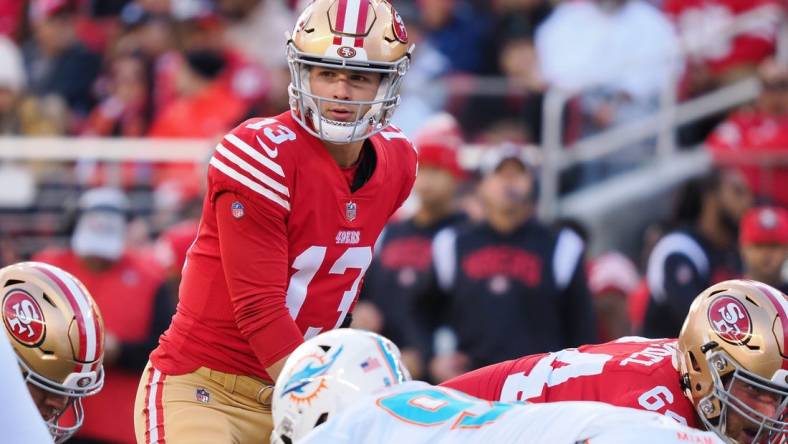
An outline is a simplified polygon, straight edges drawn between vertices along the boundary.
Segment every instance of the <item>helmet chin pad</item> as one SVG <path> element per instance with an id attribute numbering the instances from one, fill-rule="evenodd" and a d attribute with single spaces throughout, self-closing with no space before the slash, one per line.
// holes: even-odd
<path id="1" fill-rule="evenodd" d="M 315 104 L 315 99 L 311 98 L 307 99 L 310 104 L 306 111 L 308 121 L 314 130 L 319 134 L 321 139 L 332 143 L 343 144 L 367 138 L 372 120 L 369 116 L 372 110 L 367 111 L 363 117 L 359 118 L 361 107 L 357 108 L 355 119 L 347 122 L 332 120 L 327 118 L 321 114 L 319 105 Z M 317 102 L 319 103 L 323 100 L 318 97 Z"/>

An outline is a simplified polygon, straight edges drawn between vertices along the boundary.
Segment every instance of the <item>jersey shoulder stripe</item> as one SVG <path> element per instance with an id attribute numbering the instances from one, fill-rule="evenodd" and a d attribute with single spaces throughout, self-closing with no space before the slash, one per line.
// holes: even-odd
<path id="1" fill-rule="evenodd" d="M 279 144 L 296 139 L 293 132 L 275 119 L 265 118 L 263 119 L 251 119 L 243 123 L 227 134 L 217 146 L 209 163 L 220 175 L 289 211 L 291 194 L 283 162 L 288 157 L 280 154 L 286 150 Z M 264 142 L 261 133 L 270 143 Z"/>
<path id="2" fill-rule="evenodd" d="M 228 177 L 236 181 L 247 188 L 275 203 L 288 211 L 290 210 L 289 202 L 283 199 L 268 189 L 244 175 L 238 172 L 231 167 L 223 163 L 215 157 L 212 157 L 209 164 Z"/>

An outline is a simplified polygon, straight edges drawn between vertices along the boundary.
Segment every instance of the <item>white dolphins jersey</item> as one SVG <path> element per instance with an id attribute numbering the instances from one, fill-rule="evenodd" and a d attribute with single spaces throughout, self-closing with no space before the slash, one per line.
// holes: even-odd
<path id="1" fill-rule="evenodd" d="M 3 413 L 0 417 L 0 442 L 10 442 L 32 444 L 53 443 L 52 438 L 43 419 L 31 397 L 30 393 L 24 380 L 14 351 L 5 334 L 0 333 L 0 405 L 5 406 Z"/>
<path id="2" fill-rule="evenodd" d="M 499 443 L 604 444 L 635 442 L 642 444 L 723 444 L 716 434 L 686 427 L 669 418 L 655 413 L 594 402 L 562 402 L 535 404 L 492 402 L 480 400 L 451 389 L 433 386 L 423 382 L 411 381 L 388 389 L 364 400 L 315 429 L 297 444 L 348 443 L 405 443 L 409 444 L 472 443 L 495 444 Z"/>

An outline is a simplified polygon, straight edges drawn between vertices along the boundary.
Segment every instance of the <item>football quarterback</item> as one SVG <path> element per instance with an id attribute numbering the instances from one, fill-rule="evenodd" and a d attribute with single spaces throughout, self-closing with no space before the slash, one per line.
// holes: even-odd
<path id="1" fill-rule="evenodd" d="M 399 87 L 411 60 L 406 29 L 393 6 L 386 0 L 314 0 L 300 15 L 284 48 L 291 71 L 290 110 L 277 116 L 245 120 L 218 143 L 208 166 L 207 190 L 197 238 L 189 249 L 180 287 L 177 311 L 168 330 L 161 337 L 140 380 L 135 405 L 135 431 L 138 442 L 193 443 L 197 438 L 210 442 L 252 441 L 263 430 L 267 436 L 272 428 L 270 405 L 272 386 L 287 357 L 301 342 L 318 334 L 348 324 L 365 274 L 372 260 L 374 244 L 387 221 L 409 195 L 416 176 L 417 153 L 406 137 L 388 122 L 399 102 Z"/>

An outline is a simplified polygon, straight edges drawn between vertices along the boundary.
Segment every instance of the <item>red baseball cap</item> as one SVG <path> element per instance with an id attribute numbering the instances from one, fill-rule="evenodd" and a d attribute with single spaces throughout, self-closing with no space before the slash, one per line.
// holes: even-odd
<path id="1" fill-rule="evenodd" d="M 459 150 L 464 143 L 459 125 L 455 119 L 449 113 L 441 113 L 429 119 L 415 137 L 414 144 L 418 150 L 419 165 L 429 166 L 446 170 L 459 179 L 465 178 L 465 172 L 459 163 L 458 156 Z"/>
<path id="2" fill-rule="evenodd" d="M 776 207 L 760 207 L 751 209 L 746 213 L 741 222 L 740 237 L 740 244 L 744 245 L 763 244 L 771 244 L 788 245 L 788 211 L 782 208 Z"/>

